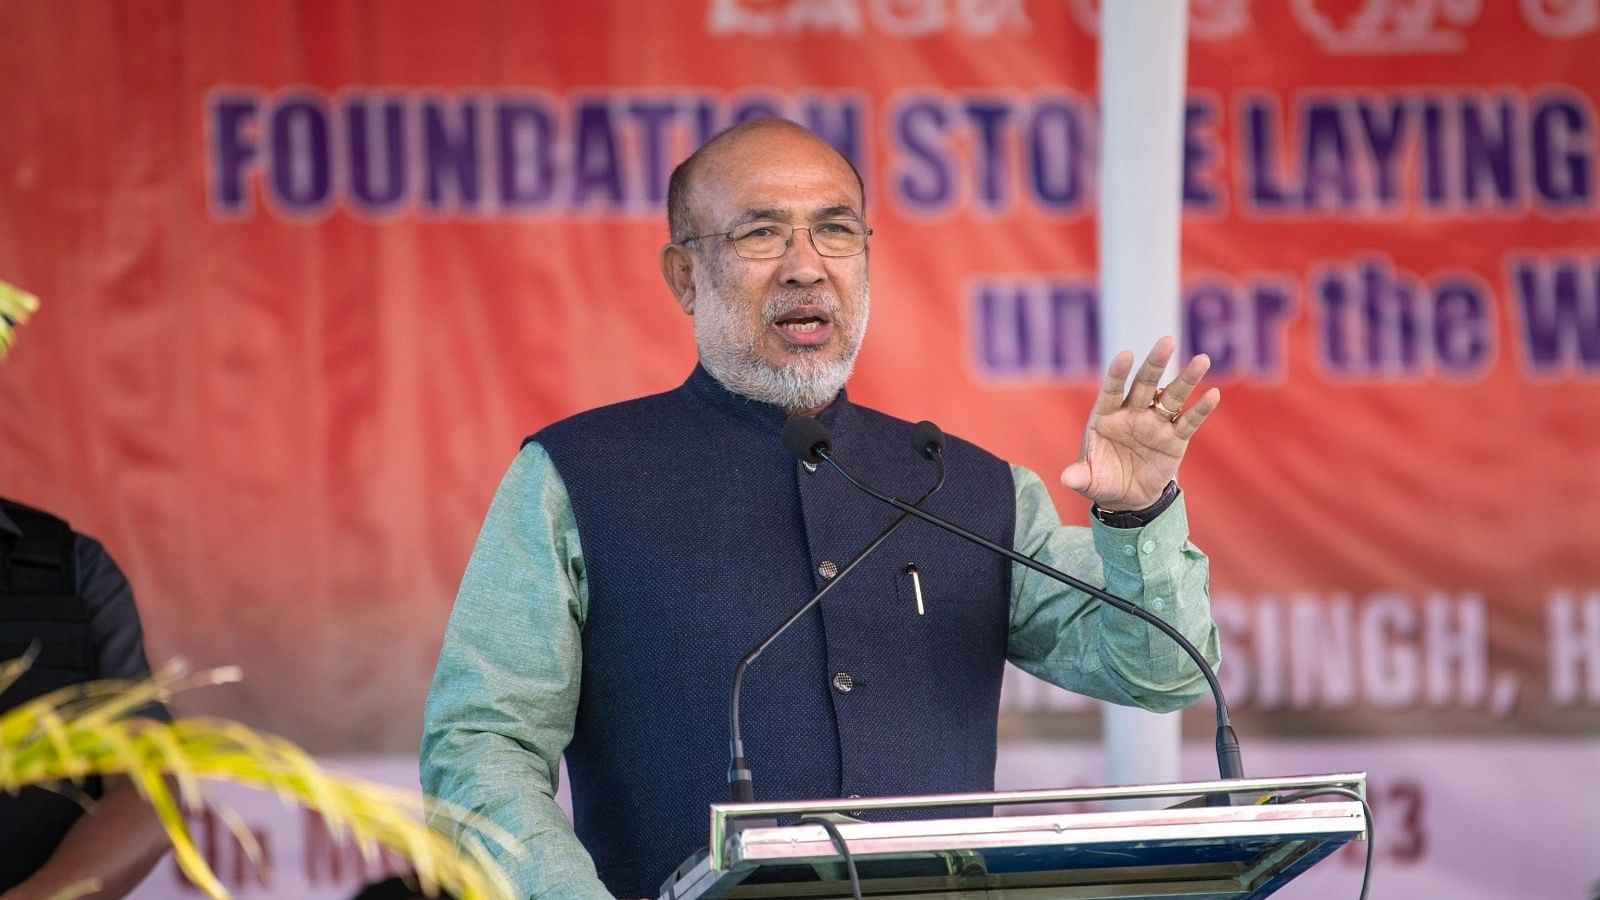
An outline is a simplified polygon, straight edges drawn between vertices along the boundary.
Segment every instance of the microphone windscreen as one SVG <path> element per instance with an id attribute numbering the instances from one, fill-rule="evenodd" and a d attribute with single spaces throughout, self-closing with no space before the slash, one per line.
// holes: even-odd
<path id="1" fill-rule="evenodd" d="M 831 449 L 829 435 L 825 427 L 814 418 L 807 416 L 792 416 L 786 422 L 783 432 L 783 442 L 786 449 L 800 461 L 815 465 L 823 461 L 818 454 L 819 450 L 826 452 Z"/>
<path id="2" fill-rule="evenodd" d="M 912 433 L 913 446 L 919 452 L 931 459 L 943 450 L 944 443 L 944 435 L 941 429 L 933 422 L 923 419 L 914 425 Z"/>

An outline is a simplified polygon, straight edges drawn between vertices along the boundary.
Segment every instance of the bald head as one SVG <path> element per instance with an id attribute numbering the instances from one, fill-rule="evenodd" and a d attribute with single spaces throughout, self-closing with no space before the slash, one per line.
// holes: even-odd
<path id="1" fill-rule="evenodd" d="M 705 228 L 718 226 L 698 221 L 696 217 L 696 191 L 703 186 L 703 171 L 751 150 L 765 140 L 788 138 L 814 142 L 850 169 L 860 193 L 864 212 L 864 188 L 859 172 L 849 160 L 812 131 L 790 120 L 775 118 L 757 118 L 738 123 L 716 134 L 674 169 L 669 180 L 667 206 L 670 239 L 676 243 L 702 233 Z"/>

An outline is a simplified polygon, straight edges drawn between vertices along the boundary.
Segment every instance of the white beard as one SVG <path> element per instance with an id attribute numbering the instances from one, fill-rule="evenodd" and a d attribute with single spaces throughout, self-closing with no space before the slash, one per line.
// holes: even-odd
<path id="1" fill-rule="evenodd" d="M 721 296 L 704 265 L 695 270 L 696 301 L 693 318 L 700 361 L 717 381 L 733 392 L 750 399 L 778 406 L 791 413 L 815 410 L 830 403 L 849 379 L 865 332 L 870 306 L 870 294 L 864 284 L 855 319 L 846 329 L 838 303 L 832 298 L 797 289 L 793 294 L 776 297 L 763 312 L 763 325 L 768 327 L 790 309 L 807 303 L 826 309 L 836 329 L 835 339 L 843 343 L 843 353 L 831 360 L 817 359 L 815 352 L 803 347 L 793 348 L 786 365 L 775 369 L 761 356 L 760 347 L 764 332 L 751 336 L 742 333 L 745 327 L 730 311 L 731 304 Z"/>

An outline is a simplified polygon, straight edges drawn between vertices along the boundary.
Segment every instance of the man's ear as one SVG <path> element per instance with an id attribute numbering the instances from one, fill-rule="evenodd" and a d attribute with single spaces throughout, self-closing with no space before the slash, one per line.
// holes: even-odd
<path id="1" fill-rule="evenodd" d="M 663 247 L 660 257 L 661 272 L 669 288 L 677 299 L 680 306 L 686 314 L 693 314 L 694 298 L 694 282 L 693 275 L 694 259 L 692 254 L 683 244 L 669 243 Z"/>

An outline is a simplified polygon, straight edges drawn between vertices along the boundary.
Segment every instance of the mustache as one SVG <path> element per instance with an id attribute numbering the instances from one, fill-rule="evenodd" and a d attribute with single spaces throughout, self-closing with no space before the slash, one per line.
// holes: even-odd
<path id="1" fill-rule="evenodd" d="M 771 325 L 800 307 L 809 306 L 820 308 L 834 321 L 838 321 L 843 313 L 837 297 L 831 292 L 824 289 L 808 288 L 797 288 L 785 292 L 770 300 L 763 311 L 763 321 L 765 325 Z"/>

